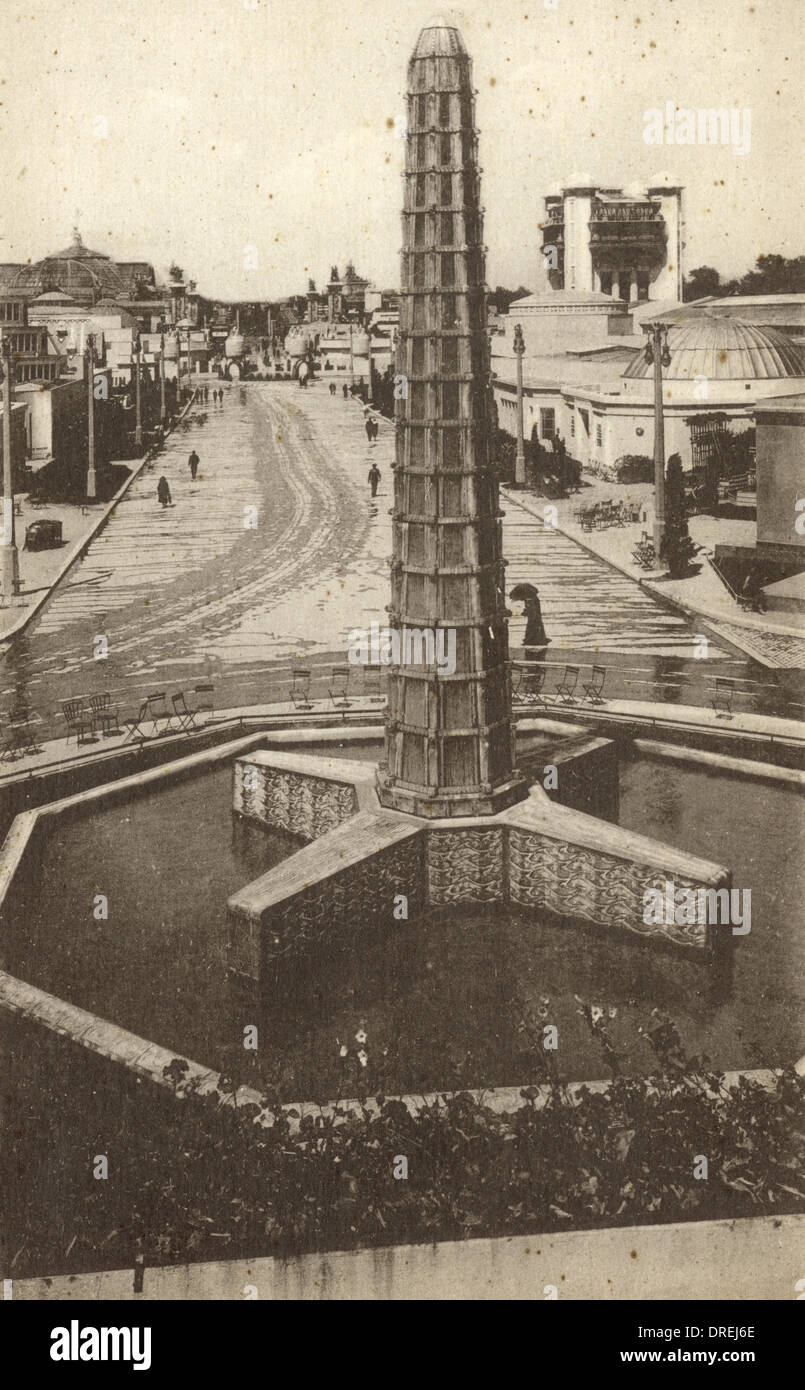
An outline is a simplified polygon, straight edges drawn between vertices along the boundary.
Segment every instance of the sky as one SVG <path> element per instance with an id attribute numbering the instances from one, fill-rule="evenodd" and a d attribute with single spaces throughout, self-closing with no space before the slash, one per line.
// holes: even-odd
<path id="1" fill-rule="evenodd" d="M 3 0 L 0 33 L 0 261 L 30 261 L 68 245 L 77 224 L 87 245 L 123 260 L 148 259 L 162 275 L 175 259 L 209 297 L 264 298 L 305 292 L 309 275 L 322 287 L 332 265 L 353 260 L 359 272 L 384 287 L 398 282 L 403 143 L 394 129 L 403 108 L 406 63 L 420 29 L 437 12 L 418 0 L 287 3 L 283 0 L 148 0 L 119 4 L 98 0 Z M 539 228 L 545 193 L 577 173 L 610 186 L 643 184 L 662 170 L 685 186 L 686 269 L 710 263 L 729 276 L 750 268 L 759 253 L 802 254 L 803 0 L 468 0 L 438 13 L 459 27 L 474 62 L 489 283 L 544 289 Z M 728 145 L 647 145 L 645 112 L 670 102 L 687 109 L 722 107 L 752 114 L 750 151 L 739 155 Z"/>

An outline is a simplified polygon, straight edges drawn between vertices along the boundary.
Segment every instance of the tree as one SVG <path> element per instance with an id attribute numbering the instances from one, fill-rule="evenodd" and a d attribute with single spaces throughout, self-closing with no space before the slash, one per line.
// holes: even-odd
<path id="1" fill-rule="evenodd" d="M 795 294 L 805 293 L 805 256 L 788 258 L 776 253 L 758 255 L 753 269 L 734 279 L 722 281 L 719 272 L 710 266 L 701 266 L 691 271 L 684 284 L 683 299 L 688 302 L 705 296 Z"/>
<path id="2" fill-rule="evenodd" d="M 660 558 L 667 563 L 671 577 L 679 577 L 689 572 L 691 561 L 695 552 L 695 546 L 689 535 L 681 460 L 680 455 L 675 453 L 669 457 L 666 469 L 666 511 L 665 536 Z"/>
<path id="3" fill-rule="evenodd" d="M 754 269 L 745 274 L 735 285 L 731 292 L 743 295 L 784 294 L 805 293 L 805 255 L 789 259 L 777 254 L 761 255 L 757 258 Z"/>
<path id="4" fill-rule="evenodd" d="M 529 289 L 521 285 L 515 290 L 509 290 L 502 286 L 497 286 L 494 292 L 490 293 L 488 297 L 488 304 L 499 313 L 507 313 L 511 304 L 515 300 L 526 296 L 530 293 Z"/>
<path id="5" fill-rule="evenodd" d="M 719 272 L 711 266 L 703 265 L 692 270 L 684 282 L 683 299 L 687 302 L 705 297 L 716 296 L 721 292 L 721 284 Z"/>

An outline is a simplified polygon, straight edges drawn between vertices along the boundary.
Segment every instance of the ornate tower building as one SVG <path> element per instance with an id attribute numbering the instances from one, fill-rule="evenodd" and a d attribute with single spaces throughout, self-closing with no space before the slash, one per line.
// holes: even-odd
<path id="1" fill-rule="evenodd" d="M 398 372 L 402 377 L 397 422 L 390 628 L 399 635 L 401 661 L 390 669 L 385 762 L 378 771 L 378 794 L 383 805 L 429 817 L 484 815 L 496 812 L 527 795 L 525 781 L 515 770 L 498 485 L 489 461 L 489 361 L 485 293 L 485 267 L 471 63 L 458 30 L 438 20 L 422 31 L 408 65 L 406 153 Z"/>

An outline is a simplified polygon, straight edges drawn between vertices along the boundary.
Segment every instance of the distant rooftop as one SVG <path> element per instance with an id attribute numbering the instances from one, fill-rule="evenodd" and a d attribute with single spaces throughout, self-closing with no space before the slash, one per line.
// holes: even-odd
<path id="1" fill-rule="evenodd" d="M 568 290 L 557 290 L 533 293 L 511 302 L 509 313 L 513 310 L 534 309 L 559 309 L 564 305 L 574 305 L 607 306 L 614 310 L 622 311 L 626 302 L 598 291 Z"/>

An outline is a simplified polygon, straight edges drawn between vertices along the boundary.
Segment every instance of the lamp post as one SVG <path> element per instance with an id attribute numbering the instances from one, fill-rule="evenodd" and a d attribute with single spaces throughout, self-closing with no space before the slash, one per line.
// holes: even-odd
<path id="1" fill-rule="evenodd" d="M 142 412 L 141 389 L 141 341 L 138 333 L 134 345 L 135 371 L 135 401 L 136 405 L 135 426 L 135 446 L 140 447 L 142 443 Z"/>
<path id="2" fill-rule="evenodd" d="M 2 551 L 2 570 L 1 577 L 3 598 L 6 602 L 19 593 L 20 587 L 18 553 L 16 544 L 13 487 L 11 416 L 13 363 L 11 342 L 9 338 L 3 337 L 1 346 L 3 375 L 3 514 Z"/>
<path id="3" fill-rule="evenodd" d="M 521 324 L 515 324 L 513 349 L 516 359 L 517 401 L 517 441 L 515 461 L 515 485 L 525 487 L 526 481 L 524 446 L 523 405 L 523 383 L 522 358 L 525 351 L 525 346 Z"/>
<path id="4" fill-rule="evenodd" d="M 354 374 L 353 336 L 353 329 L 352 322 L 350 319 L 349 326 L 349 360 L 350 388 L 354 387 L 354 383 L 355 379 Z"/>
<path id="5" fill-rule="evenodd" d="M 373 371 L 372 352 L 372 339 L 370 326 L 367 324 L 367 340 L 368 346 L 367 350 L 368 356 L 368 398 L 371 403 L 374 398 L 372 376 Z"/>
<path id="6" fill-rule="evenodd" d="M 656 559 L 659 563 L 664 546 L 665 534 L 665 453 L 663 399 L 663 367 L 670 366 L 671 356 L 667 343 L 668 325 L 661 323 L 642 325 L 646 336 L 645 356 L 648 363 L 654 366 L 654 485 L 655 489 L 654 546 Z"/>
<path id="7" fill-rule="evenodd" d="M 94 348 L 95 334 L 88 334 L 86 342 L 85 359 L 87 386 L 88 418 L 88 460 L 86 493 L 88 501 L 94 501 L 96 497 L 95 429 L 94 406 L 94 371 L 95 355 Z"/>
<path id="8" fill-rule="evenodd" d="M 166 422 L 166 402 L 164 361 L 165 353 L 165 336 L 163 331 L 160 335 L 159 371 L 160 393 L 160 422 L 164 432 Z"/>

